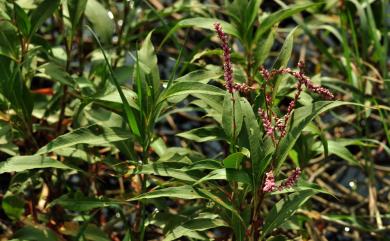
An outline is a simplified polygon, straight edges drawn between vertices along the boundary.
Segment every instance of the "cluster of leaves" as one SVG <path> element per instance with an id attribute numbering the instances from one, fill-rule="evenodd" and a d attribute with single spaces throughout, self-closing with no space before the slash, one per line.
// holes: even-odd
<path id="1" fill-rule="evenodd" d="M 295 3 L 288 6 L 281 1 L 240 0 L 224 1 L 223 6 L 197 1 L 179 1 L 169 4 L 158 1 L 38 0 L 30 1 L 0 1 L 0 149 L 1 199 L 0 226 L 2 238 L 16 240 L 206 240 L 286 240 L 293 238 L 324 240 L 338 230 L 353 230 L 353 237 L 386 239 L 389 227 L 387 197 L 389 190 L 380 188 L 387 183 L 388 168 L 380 159 L 388 157 L 390 137 L 388 130 L 388 60 L 388 1 L 336 1 Z M 338 100 L 323 101 L 319 96 L 303 91 L 289 116 L 287 130 L 276 143 L 268 134 L 257 111 L 261 108 L 282 117 L 297 92 L 295 79 L 286 74 L 267 80 L 259 71 L 262 65 L 277 71 L 295 65 L 299 59 L 305 59 L 308 73 L 320 73 L 313 76 L 312 81 L 332 89 Z M 232 67 L 235 82 L 252 90 L 242 94 L 224 89 L 222 54 L 214 25 L 217 21 L 230 38 Z M 267 171 L 271 169 L 282 187 L 289 180 L 287 176 L 294 167 L 300 167 L 303 175 L 295 186 L 267 193 L 262 190 Z M 357 170 L 361 178 L 338 179 L 350 170 Z M 361 182 L 360 188 L 353 188 L 357 181 Z M 352 191 L 342 183 L 347 181 Z"/>

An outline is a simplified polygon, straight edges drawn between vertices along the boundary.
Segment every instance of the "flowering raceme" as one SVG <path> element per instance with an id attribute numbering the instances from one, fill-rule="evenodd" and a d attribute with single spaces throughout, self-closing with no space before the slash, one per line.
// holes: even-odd
<path id="1" fill-rule="evenodd" d="M 232 93 L 237 90 L 238 91 L 244 93 L 248 93 L 251 89 L 249 86 L 243 83 L 234 83 L 233 76 L 233 69 L 231 61 L 231 48 L 229 47 L 227 35 L 224 32 L 220 23 L 215 23 L 214 26 L 215 29 L 221 42 L 221 47 L 223 51 L 224 63 L 224 74 L 225 86 L 229 93 Z"/>
<path id="2" fill-rule="evenodd" d="M 276 189 L 274 175 L 273 176 L 273 172 L 272 170 L 266 173 L 266 175 L 265 182 L 263 187 L 263 191 L 266 192 L 271 192 L 275 190 Z"/>
<path id="3" fill-rule="evenodd" d="M 218 34 L 219 38 L 221 41 L 221 47 L 223 51 L 224 61 L 224 72 L 225 86 L 230 93 L 233 93 L 234 89 L 233 75 L 233 71 L 231 61 L 231 50 L 228 44 L 228 38 L 224 32 L 220 23 L 215 23 L 214 25 L 215 29 Z"/>
<path id="4" fill-rule="evenodd" d="M 281 191 L 282 190 L 284 189 L 293 187 L 297 182 L 301 173 L 301 169 L 300 168 L 296 168 L 293 172 L 287 179 L 287 180 L 280 185 L 281 186 L 276 187 L 275 180 L 273 172 L 273 170 L 271 170 L 268 172 L 266 174 L 265 183 L 264 181 L 263 190 L 265 192 L 271 192 L 277 190 Z"/>
<path id="5" fill-rule="evenodd" d="M 279 137 L 282 138 L 287 134 L 287 124 L 291 116 L 293 109 L 294 109 L 302 91 L 302 87 L 305 86 L 310 91 L 318 94 L 322 96 L 327 99 L 333 99 L 334 95 L 327 89 L 323 87 L 319 86 L 313 84 L 309 77 L 304 74 L 304 61 L 299 61 L 298 65 L 299 71 L 294 71 L 289 68 L 284 68 L 276 70 L 268 70 L 263 67 L 260 67 L 259 71 L 263 78 L 265 83 L 265 88 L 267 85 L 271 85 L 271 79 L 278 75 L 285 74 L 289 74 L 294 77 L 297 81 L 296 88 L 297 91 L 294 96 L 294 99 L 289 103 L 286 114 L 282 118 L 278 118 L 274 112 L 268 115 L 266 114 L 268 109 L 271 113 L 272 111 L 271 105 L 272 101 L 271 93 L 265 93 L 266 105 L 267 110 L 263 111 L 261 107 L 258 110 L 259 115 L 263 121 L 263 125 L 267 135 L 268 135 L 275 141 L 275 132 L 270 130 L 279 130 Z M 275 127 L 272 126 L 272 123 L 275 123 Z"/>

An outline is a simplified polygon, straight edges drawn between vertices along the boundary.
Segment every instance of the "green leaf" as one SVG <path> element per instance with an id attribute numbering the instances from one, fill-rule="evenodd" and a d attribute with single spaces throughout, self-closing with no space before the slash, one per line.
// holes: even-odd
<path id="1" fill-rule="evenodd" d="M 124 93 L 118 81 L 115 76 L 115 74 L 113 70 L 105 52 L 98 38 L 93 30 L 88 26 L 87 27 L 88 29 L 92 34 L 97 42 L 100 49 L 104 57 L 105 62 L 108 67 L 111 79 L 117 90 L 121 98 L 122 102 L 122 106 L 124 111 L 126 115 L 126 120 L 129 127 L 132 132 L 135 136 L 140 137 L 141 133 L 139 127 L 135 114 L 134 110 L 133 110 L 128 102 Z"/>
<path id="2" fill-rule="evenodd" d="M 85 10 L 85 15 L 87 18 L 92 24 L 97 34 L 102 40 L 102 42 L 107 43 L 111 43 L 111 39 L 114 31 L 115 30 L 113 21 L 109 16 L 109 12 L 105 9 L 103 5 L 96 0 L 88 0 L 87 3 Z"/>
<path id="3" fill-rule="evenodd" d="M 88 224 L 88 225 L 83 232 L 83 236 L 86 240 L 101 241 L 108 241 L 112 240 L 108 237 L 107 233 L 97 226 L 93 224 Z M 77 239 L 80 240 L 84 240 L 82 239 Z"/>
<path id="4" fill-rule="evenodd" d="M 289 33 L 281 49 L 277 58 L 274 63 L 272 68 L 274 69 L 278 69 L 286 67 L 289 61 L 290 57 L 292 53 L 294 40 L 294 34 L 297 28 L 297 27 L 290 31 L 290 33 Z M 273 93 L 273 99 L 277 95 L 281 82 L 287 77 L 285 76 L 279 76 L 273 81 L 275 81 Z"/>
<path id="5" fill-rule="evenodd" d="M 250 0 L 245 10 L 244 17 L 244 24 L 246 32 L 247 33 L 248 31 L 252 33 L 251 28 L 253 28 L 253 24 L 257 17 L 260 9 L 260 6 L 262 2 L 262 0 Z"/>
<path id="6" fill-rule="evenodd" d="M 68 3 L 69 15 L 72 26 L 73 31 L 75 31 L 78 24 L 86 8 L 87 2 L 89 0 L 68 0 Z"/>
<path id="7" fill-rule="evenodd" d="M 321 101 L 311 104 L 313 105 L 304 106 L 294 110 L 293 115 L 292 121 L 290 123 L 290 127 L 286 136 L 281 141 L 278 149 L 275 154 L 275 162 L 277 167 L 276 170 L 280 168 L 288 154 L 289 150 L 293 147 L 296 141 L 305 127 L 307 125 L 317 116 L 322 113 L 333 108 L 344 105 L 351 104 L 355 104 L 350 102 L 334 101 Z"/>
<path id="8" fill-rule="evenodd" d="M 107 144 L 118 141 L 126 140 L 131 138 L 132 136 L 128 130 L 120 128 L 112 127 L 113 128 L 103 127 L 95 124 L 87 127 L 83 127 L 72 131 L 68 133 L 58 137 L 39 150 L 38 150 L 37 154 L 42 154 L 66 147 L 72 146 L 78 144 L 83 144 L 98 145 Z"/>
<path id="9" fill-rule="evenodd" d="M 11 194 L 12 195 L 7 195 L 3 198 L 2 203 L 2 207 L 6 215 L 10 218 L 14 220 L 19 220 L 19 219 L 22 215 L 24 212 L 24 207 L 25 203 L 21 195 L 17 195 Z"/>
<path id="10" fill-rule="evenodd" d="M 55 232 L 48 228 L 42 227 L 38 227 L 26 226 L 16 231 L 16 233 L 11 237 L 20 240 L 24 240 L 38 241 L 36 240 L 43 241 L 58 241 L 60 240 L 56 234 L 55 233 Z"/>
<path id="11" fill-rule="evenodd" d="M 226 202 L 222 199 L 219 196 L 215 195 L 206 189 L 200 188 L 198 189 L 196 189 L 203 197 L 209 199 L 214 202 L 218 204 L 224 208 L 229 211 L 240 221 L 243 226 L 245 226 L 245 222 L 244 221 L 237 210 L 230 204 Z"/>
<path id="12" fill-rule="evenodd" d="M 347 161 L 351 165 L 359 165 L 359 162 L 351 152 L 341 143 L 336 140 L 337 141 L 332 140 L 328 140 L 328 148 L 329 154 L 334 154 L 338 156 Z"/>
<path id="13" fill-rule="evenodd" d="M 224 167 L 227 168 L 237 169 L 240 165 L 242 161 L 245 157 L 245 155 L 244 154 L 240 152 L 237 152 L 230 155 L 223 160 Z"/>
<path id="14" fill-rule="evenodd" d="M 17 30 L 13 25 L 8 22 L 1 22 L 0 27 L 0 55 L 3 55 L 14 60 L 17 60 L 19 56 L 18 57 L 19 50 L 18 52 L 19 46 L 19 40 L 17 34 Z"/>
<path id="15" fill-rule="evenodd" d="M 234 181 L 244 183 L 250 185 L 251 185 L 251 180 L 248 174 L 242 170 L 228 169 L 222 168 L 224 169 L 218 169 L 211 172 L 207 175 L 204 177 L 200 179 L 195 183 L 193 184 L 194 186 L 209 180 L 223 180 Z"/>
<path id="16" fill-rule="evenodd" d="M 258 42 L 258 41 L 262 35 L 263 34 L 267 32 L 273 26 L 283 20 L 295 14 L 312 7 L 320 5 L 324 3 L 305 3 L 307 4 L 303 4 L 290 6 L 288 8 L 280 10 L 271 14 L 261 21 L 257 31 L 255 35 L 255 39 L 254 42 Z"/>
<path id="17" fill-rule="evenodd" d="M 16 25 L 17 27 L 24 37 L 28 37 L 28 36 L 30 33 L 31 27 L 31 23 L 29 18 L 25 11 L 15 2 L 14 3 L 15 19 Z"/>
<path id="18" fill-rule="evenodd" d="M 208 84 L 204 84 L 199 82 L 180 82 L 173 84 L 165 93 L 160 100 L 161 101 L 163 100 L 171 97 L 183 95 L 198 94 L 218 95 L 221 96 L 225 95 L 226 91 L 223 90 L 219 88 Z"/>
<path id="19" fill-rule="evenodd" d="M 160 92 L 160 81 L 159 70 L 157 64 L 157 57 L 154 51 L 154 49 L 153 45 L 151 41 L 152 32 L 150 32 L 145 39 L 140 50 L 138 52 L 138 58 L 139 62 L 142 66 L 146 66 L 148 70 L 144 73 L 151 76 L 152 83 L 148 82 L 148 85 L 152 87 L 154 97 L 157 97 L 159 92 Z M 150 78 L 146 78 L 147 81 Z"/>
<path id="20" fill-rule="evenodd" d="M 303 205 L 309 198 L 317 193 L 316 191 L 312 190 L 307 190 L 298 193 L 290 194 L 285 198 L 276 203 L 269 213 L 266 216 L 265 223 L 263 227 L 261 236 L 264 237 L 270 232 L 274 229 L 278 227 L 282 224 L 297 211 L 297 209 Z"/>
<path id="21" fill-rule="evenodd" d="M 163 197 L 177 198 L 186 199 L 194 199 L 205 198 L 196 192 L 193 187 L 189 185 L 185 185 L 185 186 L 174 187 L 170 187 L 156 190 L 142 194 L 136 197 L 129 199 L 128 201 L 142 200 L 145 199 L 151 199 Z"/>
<path id="22" fill-rule="evenodd" d="M 274 63 L 272 67 L 274 69 L 279 69 L 287 66 L 289 60 L 292 52 L 294 39 L 294 34 L 297 29 L 297 27 L 290 31 L 290 32 L 286 38 L 282 47 L 277 58 Z"/>
<path id="23" fill-rule="evenodd" d="M 160 137 L 158 138 L 156 138 L 150 145 L 154 152 L 160 157 L 164 155 L 168 150 L 168 149 L 167 145 L 166 145 L 164 140 Z"/>
<path id="24" fill-rule="evenodd" d="M 238 135 L 241 129 L 243 120 L 241 109 L 240 98 L 236 91 L 233 95 L 231 93 L 227 92 L 224 99 L 223 106 L 222 122 L 222 126 L 226 134 L 230 139 L 230 140 L 234 140 Z M 234 97 L 234 102 L 233 100 Z"/>
<path id="25" fill-rule="evenodd" d="M 172 165 L 168 163 L 154 163 L 152 164 L 148 164 L 140 166 L 135 170 L 134 170 L 132 174 L 154 174 L 152 175 L 171 177 L 179 180 L 190 181 L 195 182 L 196 181 L 195 177 L 193 177 L 185 172 L 185 171 L 178 169 L 177 169 Z"/>
<path id="26" fill-rule="evenodd" d="M 97 208 L 101 208 L 105 207 L 123 205 L 127 203 L 124 201 L 120 201 L 106 198 L 86 197 L 80 193 L 75 194 L 73 197 L 69 194 L 61 196 L 60 198 L 56 199 L 50 203 L 50 206 L 57 205 L 61 205 L 63 208 L 74 211 L 88 211 Z"/>
<path id="27" fill-rule="evenodd" d="M 43 168 L 52 168 L 67 169 L 71 169 L 70 167 L 58 161 L 51 158 L 38 155 L 35 155 L 31 156 L 17 156 L 9 158 L 7 161 L 3 162 L 0 163 L 0 174 L 7 172 L 19 172 L 32 169 Z"/>
<path id="28" fill-rule="evenodd" d="M 255 56 L 255 64 L 254 69 L 258 70 L 258 67 L 262 65 L 269 55 L 271 50 L 274 43 L 275 37 L 275 32 L 277 32 L 273 29 L 271 29 L 266 37 L 260 41 L 260 43 L 256 45 Z"/>
<path id="29" fill-rule="evenodd" d="M 181 77 L 174 80 L 174 82 L 200 82 L 204 84 L 207 84 L 210 80 L 214 79 L 218 79 L 223 73 L 220 72 L 222 71 L 213 70 L 215 69 L 209 70 L 205 70 L 201 69 L 203 70 L 196 70 L 189 73 Z"/>
<path id="30" fill-rule="evenodd" d="M 109 102 L 118 104 L 122 105 L 123 103 L 121 96 L 117 90 L 114 90 L 114 91 L 104 94 L 106 95 L 95 97 L 93 97 L 93 100 L 99 102 Z M 136 93 L 133 91 L 129 89 L 121 87 L 124 95 L 127 100 L 128 104 L 133 108 L 138 110 L 139 108 L 136 102 L 137 98 L 138 98 Z"/>
<path id="31" fill-rule="evenodd" d="M 226 138 L 225 135 L 220 127 L 215 125 L 210 125 L 212 126 L 207 126 L 193 129 L 186 132 L 179 133 L 175 136 L 178 136 L 186 139 L 191 140 L 198 142 L 205 142 L 212 141 L 221 140 Z"/>
<path id="32" fill-rule="evenodd" d="M 60 82 L 61 84 L 70 86 L 74 87 L 74 81 L 68 73 L 60 66 L 50 62 L 39 66 L 38 70 L 42 73 L 41 74 L 37 74 L 37 76 L 42 77 L 56 81 Z"/>
<path id="33" fill-rule="evenodd" d="M 188 232 L 197 231 L 204 231 L 210 229 L 224 226 L 228 226 L 224 221 L 219 219 L 200 218 L 196 218 L 188 221 L 183 224 L 176 227 L 172 230 L 167 233 L 163 241 L 170 241 L 175 240 L 181 237 L 186 236 Z"/>
<path id="34" fill-rule="evenodd" d="M 248 148 L 250 151 L 250 156 L 252 164 L 252 171 L 253 185 L 257 185 L 262 174 L 265 170 L 268 162 L 263 158 L 267 157 L 263 147 L 262 135 L 256 117 L 250 104 L 245 98 L 241 98 L 241 107 L 243 115 L 244 124 L 242 134 L 240 137 L 243 141 L 248 142 Z M 270 148 L 266 151 L 272 152 L 272 148 Z"/>
<path id="35" fill-rule="evenodd" d="M 238 38 L 240 37 L 239 31 L 232 25 L 222 20 L 210 18 L 206 18 L 198 17 L 196 18 L 190 18 L 179 21 L 168 33 L 160 44 L 159 49 L 174 32 L 181 28 L 188 27 L 195 27 L 212 30 L 214 31 L 214 23 L 220 23 L 222 27 L 224 32 L 227 34 L 232 35 Z"/>
<path id="36" fill-rule="evenodd" d="M 38 6 L 31 14 L 31 29 L 29 37 L 31 38 L 31 37 L 39 28 L 46 20 L 48 18 L 49 18 L 58 7 L 60 3 L 60 0 L 46 0 L 41 3 Z"/>

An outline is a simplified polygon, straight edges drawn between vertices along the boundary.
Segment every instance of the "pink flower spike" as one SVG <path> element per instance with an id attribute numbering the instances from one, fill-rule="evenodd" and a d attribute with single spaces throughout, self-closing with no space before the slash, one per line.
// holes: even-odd
<path id="1" fill-rule="evenodd" d="M 269 119 L 268 120 L 268 116 L 267 113 L 260 108 L 259 107 L 258 112 L 262 120 L 263 124 L 263 126 L 267 134 L 268 135 L 272 137 L 273 136 L 274 128 L 271 123 Z"/>
<path id="2" fill-rule="evenodd" d="M 234 89 L 242 93 L 249 93 L 252 89 L 252 88 L 244 83 L 234 83 Z"/>
<path id="3" fill-rule="evenodd" d="M 222 43 L 221 42 L 221 47 L 223 51 L 224 61 L 224 72 L 225 86 L 229 92 L 229 93 L 233 93 L 235 89 L 235 86 L 233 80 L 233 70 L 231 62 L 231 50 L 228 44 L 228 38 L 224 32 L 223 31 L 221 24 L 217 22 L 218 23 L 214 23 L 214 27 L 218 35 L 218 36 Z"/>
<path id="4" fill-rule="evenodd" d="M 263 191 L 266 192 L 270 192 L 274 191 L 276 187 L 275 186 L 275 181 L 274 177 L 273 172 L 271 169 L 270 171 L 266 173 L 266 177 L 265 182 L 263 187 Z"/>
<path id="5" fill-rule="evenodd" d="M 294 186 L 298 180 L 301 173 L 301 170 L 298 166 L 294 171 L 288 178 L 279 188 L 279 190 L 285 189 L 286 188 L 290 188 Z"/>

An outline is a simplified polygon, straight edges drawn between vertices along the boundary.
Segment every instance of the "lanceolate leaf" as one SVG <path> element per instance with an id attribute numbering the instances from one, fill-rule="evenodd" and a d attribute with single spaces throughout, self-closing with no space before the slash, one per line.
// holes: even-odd
<path id="1" fill-rule="evenodd" d="M 319 101 L 307 106 L 302 107 L 295 110 L 294 111 L 293 119 L 292 119 L 288 133 L 285 137 L 280 143 L 279 147 L 276 152 L 275 157 L 275 162 L 277 166 L 276 170 L 280 170 L 279 169 L 285 160 L 288 154 L 288 152 L 294 145 L 297 139 L 306 125 L 312 121 L 315 117 L 324 112 L 330 109 L 340 106 L 350 104 L 354 104 L 349 102 L 335 101 Z"/>
<path id="2" fill-rule="evenodd" d="M 138 53 L 138 57 L 139 59 L 140 65 L 145 66 L 146 66 L 148 70 L 144 72 L 146 73 L 144 74 L 151 76 L 151 82 L 152 83 L 148 82 L 148 85 L 152 87 L 153 93 L 152 93 L 154 97 L 158 96 L 158 94 L 160 90 L 160 81 L 159 70 L 157 64 L 157 57 L 154 52 L 154 48 L 152 43 L 151 40 L 152 32 L 150 32 L 145 39 L 141 48 Z M 147 81 L 150 78 L 146 78 Z"/>
<path id="3" fill-rule="evenodd" d="M 66 147 L 72 146 L 78 144 L 83 144 L 98 145 L 107 144 L 118 141 L 126 140 L 131 138 L 132 136 L 128 130 L 120 128 L 112 127 L 114 128 L 103 127 L 95 124 L 87 127 L 83 127 L 75 130 L 63 135 L 58 137 L 39 150 L 36 154 L 42 154 Z"/>
<path id="4" fill-rule="evenodd" d="M 149 164 L 143 165 L 134 170 L 132 174 L 151 174 L 159 176 L 171 177 L 180 180 L 188 181 L 192 181 L 192 182 L 196 181 L 196 177 L 193 177 L 184 171 L 174 167 L 168 163 L 152 163 L 154 164 Z"/>
<path id="5" fill-rule="evenodd" d="M 193 187 L 189 185 L 184 185 L 186 186 L 172 187 L 160 189 L 145 193 L 136 197 L 130 199 L 127 201 L 132 201 L 146 199 L 151 199 L 163 197 L 177 198 L 186 199 L 194 199 L 205 198 L 199 194 L 195 191 Z"/>
<path id="6" fill-rule="evenodd" d="M 16 25 L 19 31 L 22 33 L 23 37 L 28 37 L 29 33 L 30 35 L 31 24 L 30 20 L 28 17 L 27 13 L 15 2 L 14 3 L 15 19 Z"/>
<path id="7" fill-rule="evenodd" d="M 236 91 L 233 95 L 228 92 L 227 92 L 225 96 L 223 104 L 222 125 L 224 130 L 226 134 L 230 139 L 231 140 L 235 139 L 238 135 L 241 129 L 243 120 L 240 101 L 240 98 Z"/>
<path id="8" fill-rule="evenodd" d="M 104 43 L 108 43 L 111 42 L 111 38 L 114 30 L 114 24 L 112 20 L 110 18 L 108 14 L 108 10 L 107 10 L 96 0 L 88 0 L 87 3 L 85 10 L 85 14 L 87 18 L 92 24 L 99 37 L 101 38 Z"/>
<path id="9" fill-rule="evenodd" d="M 214 30 L 214 23 L 219 22 L 221 25 L 225 33 L 234 36 L 238 38 L 240 37 L 240 35 L 237 29 L 232 25 L 222 20 L 210 18 L 204 18 L 199 17 L 195 18 L 190 18 L 182 20 L 173 27 L 166 36 L 161 43 L 159 49 L 171 35 L 180 28 L 187 27 L 195 27 L 207 29 L 212 30 Z"/>
<path id="10" fill-rule="evenodd" d="M 182 82 L 186 81 L 195 82 L 200 82 L 205 84 L 209 82 L 212 79 L 218 79 L 223 73 L 220 72 L 222 71 L 212 70 L 197 70 L 192 72 L 191 72 L 181 77 L 174 80 L 174 82 Z"/>
<path id="11" fill-rule="evenodd" d="M 49 18 L 58 7 L 60 2 L 60 0 L 46 0 L 44 1 L 38 5 L 38 8 L 33 11 L 31 15 L 31 24 L 30 37 L 35 33 L 44 22 L 47 18 Z"/>
<path id="12" fill-rule="evenodd" d="M 262 237 L 263 237 L 274 229 L 278 227 L 286 221 L 290 217 L 295 213 L 297 209 L 301 206 L 313 195 L 317 193 L 316 191 L 312 190 L 307 190 L 297 193 L 291 194 L 285 198 L 276 203 L 276 204 L 268 214 L 266 217 L 264 226 L 262 230 Z"/>
<path id="13" fill-rule="evenodd" d="M 244 154 L 240 152 L 237 152 L 230 155 L 226 158 L 223 161 L 224 166 L 225 168 L 229 168 L 238 169 L 236 168 L 240 167 L 242 161 L 245 157 L 245 155 Z"/>
<path id="14" fill-rule="evenodd" d="M 278 69 L 284 67 L 286 67 L 290 58 L 292 52 L 293 46 L 294 34 L 297 28 L 292 29 L 286 38 L 286 39 L 281 49 L 277 59 L 275 61 L 272 68 L 274 69 Z"/>
<path id="15" fill-rule="evenodd" d="M 226 139 L 226 137 L 223 131 L 219 126 L 211 125 L 212 126 L 207 126 L 194 129 L 184 132 L 177 134 L 177 136 L 198 142 L 204 142 L 220 140 Z"/>
<path id="16" fill-rule="evenodd" d="M 123 103 L 120 95 L 118 91 L 115 90 L 105 95 L 94 98 L 94 101 L 110 102 L 114 103 L 121 104 Z M 126 88 L 122 88 L 123 93 L 126 98 L 128 102 L 131 107 L 138 110 L 139 108 L 136 102 L 137 96 L 132 90 Z"/>
<path id="17" fill-rule="evenodd" d="M 202 231 L 207 230 L 213 228 L 224 226 L 228 226 L 223 220 L 217 219 L 201 218 L 197 218 L 192 220 L 188 221 L 183 224 L 176 227 L 172 230 L 168 232 L 163 241 L 170 241 L 175 240 L 183 236 L 186 236 L 188 232 L 197 231 Z"/>
<path id="18" fill-rule="evenodd" d="M 88 28 L 89 30 L 92 34 L 97 42 L 100 49 L 104 57 L 106 64 L 108 67 L 111 78 L 121 98 L 122 102 L 122 106 L 124 111 L 126 115 L 126 119 L 130 129 L 135 136 L 139 137 L 142 135 L 141 134 L 134 111 L 129 104 L 123 91 L 117 79 L 116 78 L 113 70 L 105 52 L 98 38 L 93 30 L 89 27 Z"/>
<path id="19" fill-rule="evenodd" d="M 74 211 L 88 211 L 92 209 L 113 206 L 122 205 L 127 203 L 125 201 L 121 201 L 104 198 L 88 197 L 86 197 L 82 195 L 78 195 L 76 194 L 73 198 L 69 195 L 64 195 L 61 197 L 53 201 L 50 205 L 60 205 L 66 209 Z"/>
<path id="20" fill-rule="evenodd" d="M 253 111 L 252 107 L 246 99 L 242 98 L 241 101 L 241 108 L 242 110 L 244 123 L 243 132 L 245 132 L 242 138 L 244 138 L 249 142 L 250 156 L 252 163 L 252 174 L 254 189 L 259 182 L 257 179 L 264 171 L 266 167 L 266 162 L 264 161 L 265 155 L 263 147 L 262 137 L 258 123 Z"/>
<path id="21" fill-rule="evenodd" d="M 226 180 L 239 182 L 251 185 L 251 180 L 248 174 L 242 170 L 228 169 L 222 168 L 224 169 L 218 169 L 211 172 L 209 174 L 202 178 L 197 181 L 194 185 L 198 185 L 206 181 L 213 180 Z"/>
<path id="22" fill-rule="evenodd" d="M 26 240 L 30 240 L 51 241 L 59 241 L 60 239 L 56 234 L 55 232 L 48 228 L 44 227 L 43 226 L 35 227 L 29 226 L 25 226 L 17 231 L 11 238 L 15 238 L 11 240 L 19 240 L 17 241 Z"/>
<path id="23" fill-rule="evenodd" d="M 18 220 L 23 214 L 25 210 L 24 211 L 25 202 L 21 194 L 18 195 L 10 194 L 9 195 L 5 195 L 2 199 L 2 204 L 1 206 L 6 215 L 10 218 L 14 220 Z"/>
<path id="24" fill-rule="evenodd" d="M 258 70 L 258 67 L 262 65 L 268 56 L 271 50 L 274 43 L 275 37 L 275 32 L 277 32 L 273 29 L 271 29 L 268 34 L 268 35 L 263 38 L 260 43 L 255 46 L 259 47 L 255 50 L 255 64 L 254 69 Z"/>
<path id="25" fill-rule="evenodd" d="M 222 96 L 225 95 L 226 91 L 214 86 L 197 82 L 179 82 L 175 84 L 174 84 L 168 89 L 160 100 L 161 101 L 170 97 L 172 97 L 182 95 L 199 94 L 218 95 Z"/>
<path id="26" fill-rule="evenodd" d="M 275 61 L 273 65 L 273 69 L 278 69 L 286 67 L 289 61 L 293 48 L 294 34 L 297 28 L 294 28 L 288 35 L 281 49 L 277 59 Z M 282 80 L 287 76 L 278 76 L 275 80 L 273 95 L 274 99 L 278 92 L 278 90 Z"/>
<path id="27" fill-rule="evenodd" d="M 0 56 L 3 55 L 14 60 L 18 60 L 18 52 L 19 44 L 18 40 L 17 31 L 15 27 L 10 23 L 6 22 L 2 22 L 0 25 Z M 5 67 L 4 65 L 3 68 Z"/>
<path id="28" fill-rule="evenodd" d="M 72 26 L 73 30 L 75 30 L 77 26 L 86 7 L 88 0 L 68 0 L 68 4 L 70 19 Z"/>
<path id="29" fill-rule="evenodd" d="M 359 165 L 359 162 L 355 157 L 343 144 L 336 141 L 330 140 L 328 140 L 328 144 L 329 154 L 334 154 L 338 156 L 347 161 L 351 165 Z"/>
<path id="30" fill-rule="evenodd" d="M 10 172 L 19 172 L 32 169 L 48 168 L 71 169 L 71 168 L 60 162 L 51 158 L 38 155 L 35 155 L 31 156 L 18 156 L 9 158 L 8 160 L 0 163 L 0 175 L 1 173 Z"/>
<path id="31" fill-rule="evenodd" d="M 240 221 L 243 226 L 245 226 L 244 220 L 242 218 L 237 210 L 230 204 L 226 202 L 222 199 L 216 195 L 212 193 L 209 190 L 201 188 L 196 190 L 204 197 L 207 198 L 216 203 L 222 207 L 229 211 Z"/>
<path id="32" fill-rule="evenodd" d="M 255 42 L 257 42 L 261 36 L 261 35 L 265 33 L 274 25 L 278 23 L 284 19 L 289 17 L 308 8 L 321 5 L 323 3 L 305 3 L 307 4 L 303 4 L 292 6 L 287 7 L 289 8 L 279 10 L 279 11 L 273 13 L 266 17 L 260 24 L 256 33 L 255 38 Z"/>

